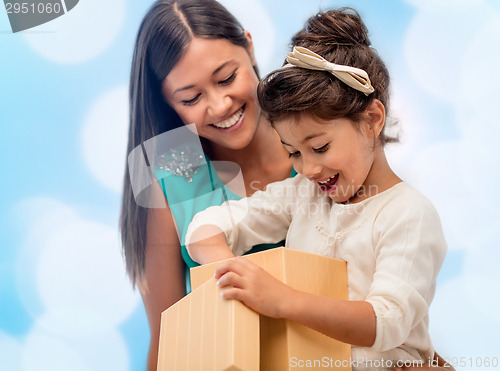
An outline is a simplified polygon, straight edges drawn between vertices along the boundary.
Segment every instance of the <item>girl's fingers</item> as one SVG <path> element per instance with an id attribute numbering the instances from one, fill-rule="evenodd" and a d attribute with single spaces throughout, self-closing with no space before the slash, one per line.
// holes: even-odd
<path id="1" fill-rule="evenodd" d="M 239 257 L 233 259 L 225 261 L 218 266 L 215 271 L 214 277 L 218 279 L 228 272 L 233 272 L 239 275 L 243 275 L 248 266 L 243 262 L 247 260 L 246 259 Z"/>
<path id="2" fill-rule="evenodd" d="M 234 261 L 249 269 L 253 269 L 260 266 L 254 263 L 242 256 L 237 256 L 239 257 L 235 257 Z"/>
<path id="3" fill-rule="evenodd" d="M 218 279 L 217 284 L 220 288 L 225 288 L 223 287 L 231 286 L 240 288 L 244 288 L 244 278 L 241 276 L 231 271 L 228 272 L 224 274 Z"/>
<path id="4" fill-rule="evenodd" d="M 236 287 L 231 287 L 222 291 L 221 294 L 222 298 L 226 300 L 237 300 L 242 302 L 245 303 L 244 296 L 244 290 L 241 289 Z"/>

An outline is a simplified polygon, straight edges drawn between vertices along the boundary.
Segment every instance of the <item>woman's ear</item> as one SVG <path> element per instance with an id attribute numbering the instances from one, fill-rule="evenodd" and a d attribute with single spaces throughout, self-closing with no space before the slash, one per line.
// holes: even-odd
<path id="1" fill-rule="evenodd" d="M 380 133 L 381 133 L 385 123 L 385 107 L 378 99 L 374 99 L 370 105 L 365 111 L 367 116 L 369 126 L 369 130 L 370 136 L 373 136 L 375 138 L 379 137 Z"/>
<path id="2" fill-rule="evenodd" d="M 248 42 L 248 46 L 247 51 L 250 57 L 252 65 L 255 67 L 256 65 L 256 61 L 254 51 L 254 46 L 250 32 L 246 30 L 244 30 L 245 37 L 247 38 Z"/>

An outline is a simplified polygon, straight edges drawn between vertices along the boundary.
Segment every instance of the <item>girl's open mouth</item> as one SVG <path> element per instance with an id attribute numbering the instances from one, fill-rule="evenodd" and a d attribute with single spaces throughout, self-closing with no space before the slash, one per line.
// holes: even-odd
<path id="1" fill-rule="evenodd" d="M 317 182 L 321 190 L 328 193 L 336 189 L 336 185 L 338 181 L 339 177 L 339 173 L 337 173 L 337 174 L 331 177 L 326 180 Z"/>

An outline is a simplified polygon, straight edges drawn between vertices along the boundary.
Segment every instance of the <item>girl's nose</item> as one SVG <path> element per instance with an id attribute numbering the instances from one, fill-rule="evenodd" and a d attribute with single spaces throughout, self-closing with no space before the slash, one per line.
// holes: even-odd
<path id="1" fill-rule="evenodd" d="M 302 166 L 302 175 L 303 175 L 312 180 L 319 179 L 321 172 L 322 168 L 320 164 L 316 161 L 313 159 L 309 158 L 306 156 L 303 157 Z"/>

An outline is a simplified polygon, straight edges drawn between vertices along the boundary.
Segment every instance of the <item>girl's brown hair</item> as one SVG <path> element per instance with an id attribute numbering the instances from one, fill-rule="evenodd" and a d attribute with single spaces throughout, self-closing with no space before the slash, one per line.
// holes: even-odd
<path id="1" fill-rule="evenodd" d="M 389 103 L 389 87 L 390 79 L 386 66 L 377 53 L 370 45 L 367 28 L 356 11 L 350 8 L 342 8 L 317 14 L 308 20 L 305 27 L 292 38 L 291 46 L 301 46 L 307 48 L 333 63 L 356 67 L 366 71 L 375 90 L 372 94 L 367 96 L 347 85 L 328 72 L 304 69 L 296 67 L 279 69 L 268 74 L 260 83 L 258 89 L 258 97 L 260 105 L 271 123 L 298 115 L 304 114 L 324 120 L 328 120 L 345 117 L 359 123 L 365 110 L 375 98 L 380 100 L 388 113 Z M 394 142 L 397 138 L 387 137 L 383 130 L 380 136 L 381 143 Z"/>

